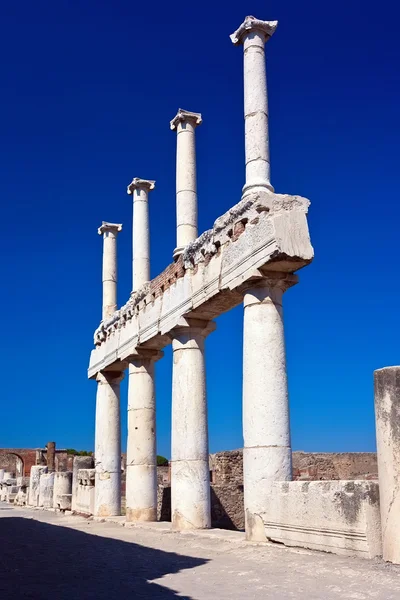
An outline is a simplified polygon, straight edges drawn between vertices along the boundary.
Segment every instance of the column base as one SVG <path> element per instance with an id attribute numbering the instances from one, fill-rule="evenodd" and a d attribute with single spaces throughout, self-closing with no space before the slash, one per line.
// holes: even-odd
<path id="1" fill-rule="evenodd" d="M 271 484 L 277 481 L 292 481 L 292 453 L 290 447 L 272 447 L 244 447 L 243 454 L 244 495 L 245 515 L 245 523 L 246 539 L 250 541 L 266 541 L 264 522 L 259 514 L 265 512 L 268 503 L 268 497 L 271 492 Z"/>
<path id="2" fill-rule="evenodd" d="M 95 479 L 95 516 L 102 517 L 121 516 L 121 480 L 120 473 L 100 472 L 96 472 Z"/>
<path id="3" fill-rule="evenodd" d="M 259 192 L 270 192 L 274 193 L 274 188 L 269 181 L 263 181 L 262 182 L 246 183 L 242 189 L 242 195 L 241 199 L 243 199 L 249 195 Z"/>
<path id="4" fill-rule="evenodd" d="M 126 522 L 157 522 L 157 508 L 150 508 L 138 509 L 126 508 Z"/>
<path id="5" fill-rule="evenodd" d="M 179 247 L 176 247 L 173 253 L 173 258 L 175 262 L 183 252 L 185 247 L 183 246 Z"/>
<path id="6" fill-rule="evenodd" d="M 127 521 L 157 521 L 157 467 L 152 465 L 127 465 L 126 476 L 126 515 Z"/>
<path id="7" fill-rule="evenodd" d="M 173 508 L 172 521 L 172 530 L 209 529 L 211 526 L 210 493 L 209 474 L 209 467 L 208 460 L 178 460 L 171 463 L 171 504 Z"/>

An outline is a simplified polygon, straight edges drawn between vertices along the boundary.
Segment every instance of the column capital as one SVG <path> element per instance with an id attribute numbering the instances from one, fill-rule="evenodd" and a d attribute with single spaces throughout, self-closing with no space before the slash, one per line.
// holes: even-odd
<path id="1" fill-rule="evenodd" d="M 122 230 L 122 224 L 119 224 L 111 223 L 103 221 L 101 226 L 98 229 L 98 234 L 101 235 L 107 232 L 113 232 L 116 234 Z"/>
<path id="2" fill-rule="evenodd" d="M 230 39 L 234 45 L 241 45 L 246 37 L 253 31 L 263 32 L 266 41 L 272 36 L 276 29 L 278 25 L 278 21 L 266 21 L 260 20 L 255 17 L 250 15 L 246 17 L 244 21 L 234 33 L 230 35 Z"/>
<path id="3" fill-rule="evenodd" d="M 138 190 L 143 189 L 149 191 L 153 190 L 155 187 L 155 180 L 146 180 L 135 177 L 132 181 L 127 187 L 127 193 L 129 194 L 133 194 L 134 190 Z"/>
<path id="4" fill-rule="evenodd" d="M 268 272 L 260 279 L 247 282 L 241 288 L 244 298 L 244 306 L 245 308 L 252 305 L 267 302 L 271 300 L 276 304 L 280 305 L 282 301 L 282 295 L 291 287 L 298 283 L 298 276 L 291 273 L 272 272 Z"/>
<path id="5" fill-rule="evenodd" d="M 178 124 L 183 122 L 190 121 L 194 127 L 202 123 L 202 118 L 201 114 L 184 110 L 179 108 L 177 113 L 175 117 L 170 121 L 170 126 L 171 130 L 177 130 Z"/>
<path id="6" fill-rule="evenodd" d="M 189 318 L 183 317 L 178 321 L 178 324 L 173 328 L 169 334 L 172 339 L 175 339 L 183 335 L 199 335 L 204 338 L 206 337 L 216 329 L 216 325 L 215 321 L 198 319 L 190 317 Z"/>
<path id="7" fill-rule="evenodd" d="M 242 292 L 246 294 L 249 289 L 260 289 L 262 288 L 279 289 L 283 292 L 297 284 L 299 280 L 298 276 L 292 273 L 281 272 L 277 271 L 265 271 L 264 273 L 260 272 L 260 277 L 255 280 L 250 280 L 241 286 Z"/>
<path id="8" fill-rule="evenodd" d="M 98 372 L 95 378 L 98 383 L 111 385 L 120 383 L 124 377 L 124 371 L 101 371 L 103 372 Z"/>
<path id="9" fill-rule="evenodd" d="M 164 351 L 148 348 L 141 348 L 137 350 L 137 354 L 133 354 L 129 356 L 124 360 L 130 364 L 139 362 L 144 361 L 148 361 L 155 362 L 161 359 L 164 355 Z"/>

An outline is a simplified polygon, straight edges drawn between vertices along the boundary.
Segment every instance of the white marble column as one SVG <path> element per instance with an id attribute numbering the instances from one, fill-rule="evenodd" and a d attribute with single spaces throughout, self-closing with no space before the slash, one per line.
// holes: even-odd
<path id="1" fill-rule="evenodd" d="M 149 214 L 148 200 L 149 192 L 155 188 L 155 181 L 151 180 L 145 180 L 135 177 L 127 189 L 128 194 L 133 194 L 133 241 L 132 282 L 132 290 L 136 291 L 144 284 L 150 280 L 150 237 Z"/>
<path id="2" fill-rule="evenodd" d="M 173 364 L 172 417 L 171 499 L 172 527 L 177 530 L 209 528 L 211 523 L 209 462 L 207 410 L 204 345 L 205 337 L 216 328 L 214 322 L 187 319 L 185 326 L 178 327 L 172 331 Z"/>
<path id="3" fill-rule="evenodd" d="M 142 350 L 140 355 L 129 357 L 128 419 L 127 459 L 126 478 L 126 515 L 127 521 L 157 521 L 157 464 L 156 441 L 156 414 L 154 368 L 155 361 L 162 357 L 164 353 L 154 350 Z"/>
<path id="4" fill-rule="evenodd" d="M 95 516 L 113 516 L 121 514 L 121 437 L 120 414 L 120 383 L 124 374 L 120 372 L 103 372 L 98 374 L 96 378 L 98 383 L 96 403 L 95 448 Z"/>
<path id="5" fill-rule="evenodd" d="M 374 371 L 376 432 L 380 506 L 382 530 L 383 560 L 400 565 L 400 366 L 391 366 Z"/>
<path id="6" fill-rule="evenodd" d="M 122 225 L 105 222 L 104 221 L 98 230 L 99 235 L 103 235 L 103 266 L 102 271 L 103 293 L 102 319 L 104 320 L 110 317 L 117 309 L 117 235 L 122 229 Z"/>
<path id="7" fill-rule="evenodd" d="M 271 273 L 265 279 L 254 283 L 254 287 L 247 289 L 244 295 L 243 387 L 243 424 L 244 446 L 243 456 L 246 539 L 257 541 L 264 541 L 265 537 L 263 521 L 259 515 L 265 507 L 265 500 L 269 493 L 270 484 L 276 481 L 292 480 L 292 460 L 290 436 L 289 410 L 282 305 L 283 292 L 298 281 L 295 275 L 280 273 Z"/>
<path id="8" fill-rule="evenodd" d="M 268 105 L 265 58 L 265 44 L 275 31 L 278 23 L 277 21 L 262 21 L 248 15 L 238 29 L 230 36 L 232 41 L 236 45 L 243 45 L 244 51 L 244 99 L 245 133 L 246 179 L 243 190 L 242 198 L 250 192 L 266 189 L 274 191 L 270 181 L 270 165 L 268 119 Z"/>
<path id="9" fill-rule="evenodd" d="M 186 246 L 198 237 L 197 213 L 197 187 L 196 164 L 195 133 L 195 128 L 202 123 L 202 119 L 201 114 L 187 111 L 179 109 L 177 114 L 170 123 L 171 129 L 177 131 L 176 177 L 176 203 L 177 225 L 177 246 L 174 252 L 174 258 L 178 257 Z"/>

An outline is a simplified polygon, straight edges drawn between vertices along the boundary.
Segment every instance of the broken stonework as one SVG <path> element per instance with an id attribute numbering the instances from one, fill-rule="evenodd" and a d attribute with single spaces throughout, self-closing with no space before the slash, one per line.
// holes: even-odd
<path id="1" fill-rule="evenodd" d="M 84 469 L 90 469 L 94 468 L 94 460 L 92 456 L 75 456 L 73 462 L 72 490 L 72 501 L 71 510 L 76 510 L 76 503 L 78 494 L 79 478 L 79 470 Z"/>
<path id="2" fill-rule="evenodd" d="M 29 494 L 29 498 L 28 502 L 30 506 L 34 506 L 35 507 L 39 506 L 40 481 L 41 474 L 46 474 L 48 470 L 46 466 L 41 466 L 32 466 L 31 469 L 30 477 Z"/>
<path id="3" fill-rule="evenodd" d="M 72 471 L 67 471 L 65 472 L 55 472 L 54 477 L 53 507 L 57 509 L 63 509 L 62 504 L 66 502 L 65 495 L 72 497 Z M 70 509 L 70 506 L 67 508 Z"/>
<path id="4" fill-rule="evenodd" d="M 95 496 L 95 469 L 80 469 L 78 472 L 78 485 L 76 502 L 74 502 L 74 511 L 81 514 L 88 515 L 94 514 Z"/>
<path id="5" fill-rule="evenodd" d="M 54 472 L 50 473 L 42 473 L 40 477 L 39 490 L 39 506 L 45 508 L 53 508 L 53 503 L 54 483 L 55 473 Z"/>

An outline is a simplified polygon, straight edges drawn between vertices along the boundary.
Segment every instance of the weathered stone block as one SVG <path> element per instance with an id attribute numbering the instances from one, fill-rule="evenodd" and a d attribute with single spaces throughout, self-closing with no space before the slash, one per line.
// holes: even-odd
<path id="1" fill-rule="evenodd" d="M 54 472 L 50 473 L 42 473 L 40 477 L 39 490 L 39 506 L 46 508 L 53 508 L 53 504 L 54 484 L 55 473 Z"/>
<path id="2" fill-rule="evenodd" d="M 265 531 L 265 539 L 278 542 L 290 546 L 297 546 L 339 554 L 372 558 L 382 554 L 379 497 L 379 487 L 376 482 L 362 481 L 325 481 L 297 482 L 277 482 L 272 485 L 271 493 L 267 497 L 265 507 L 256 518 L 263 523 Z M 259 528 L 259 522 L 253 525 Z"/>

